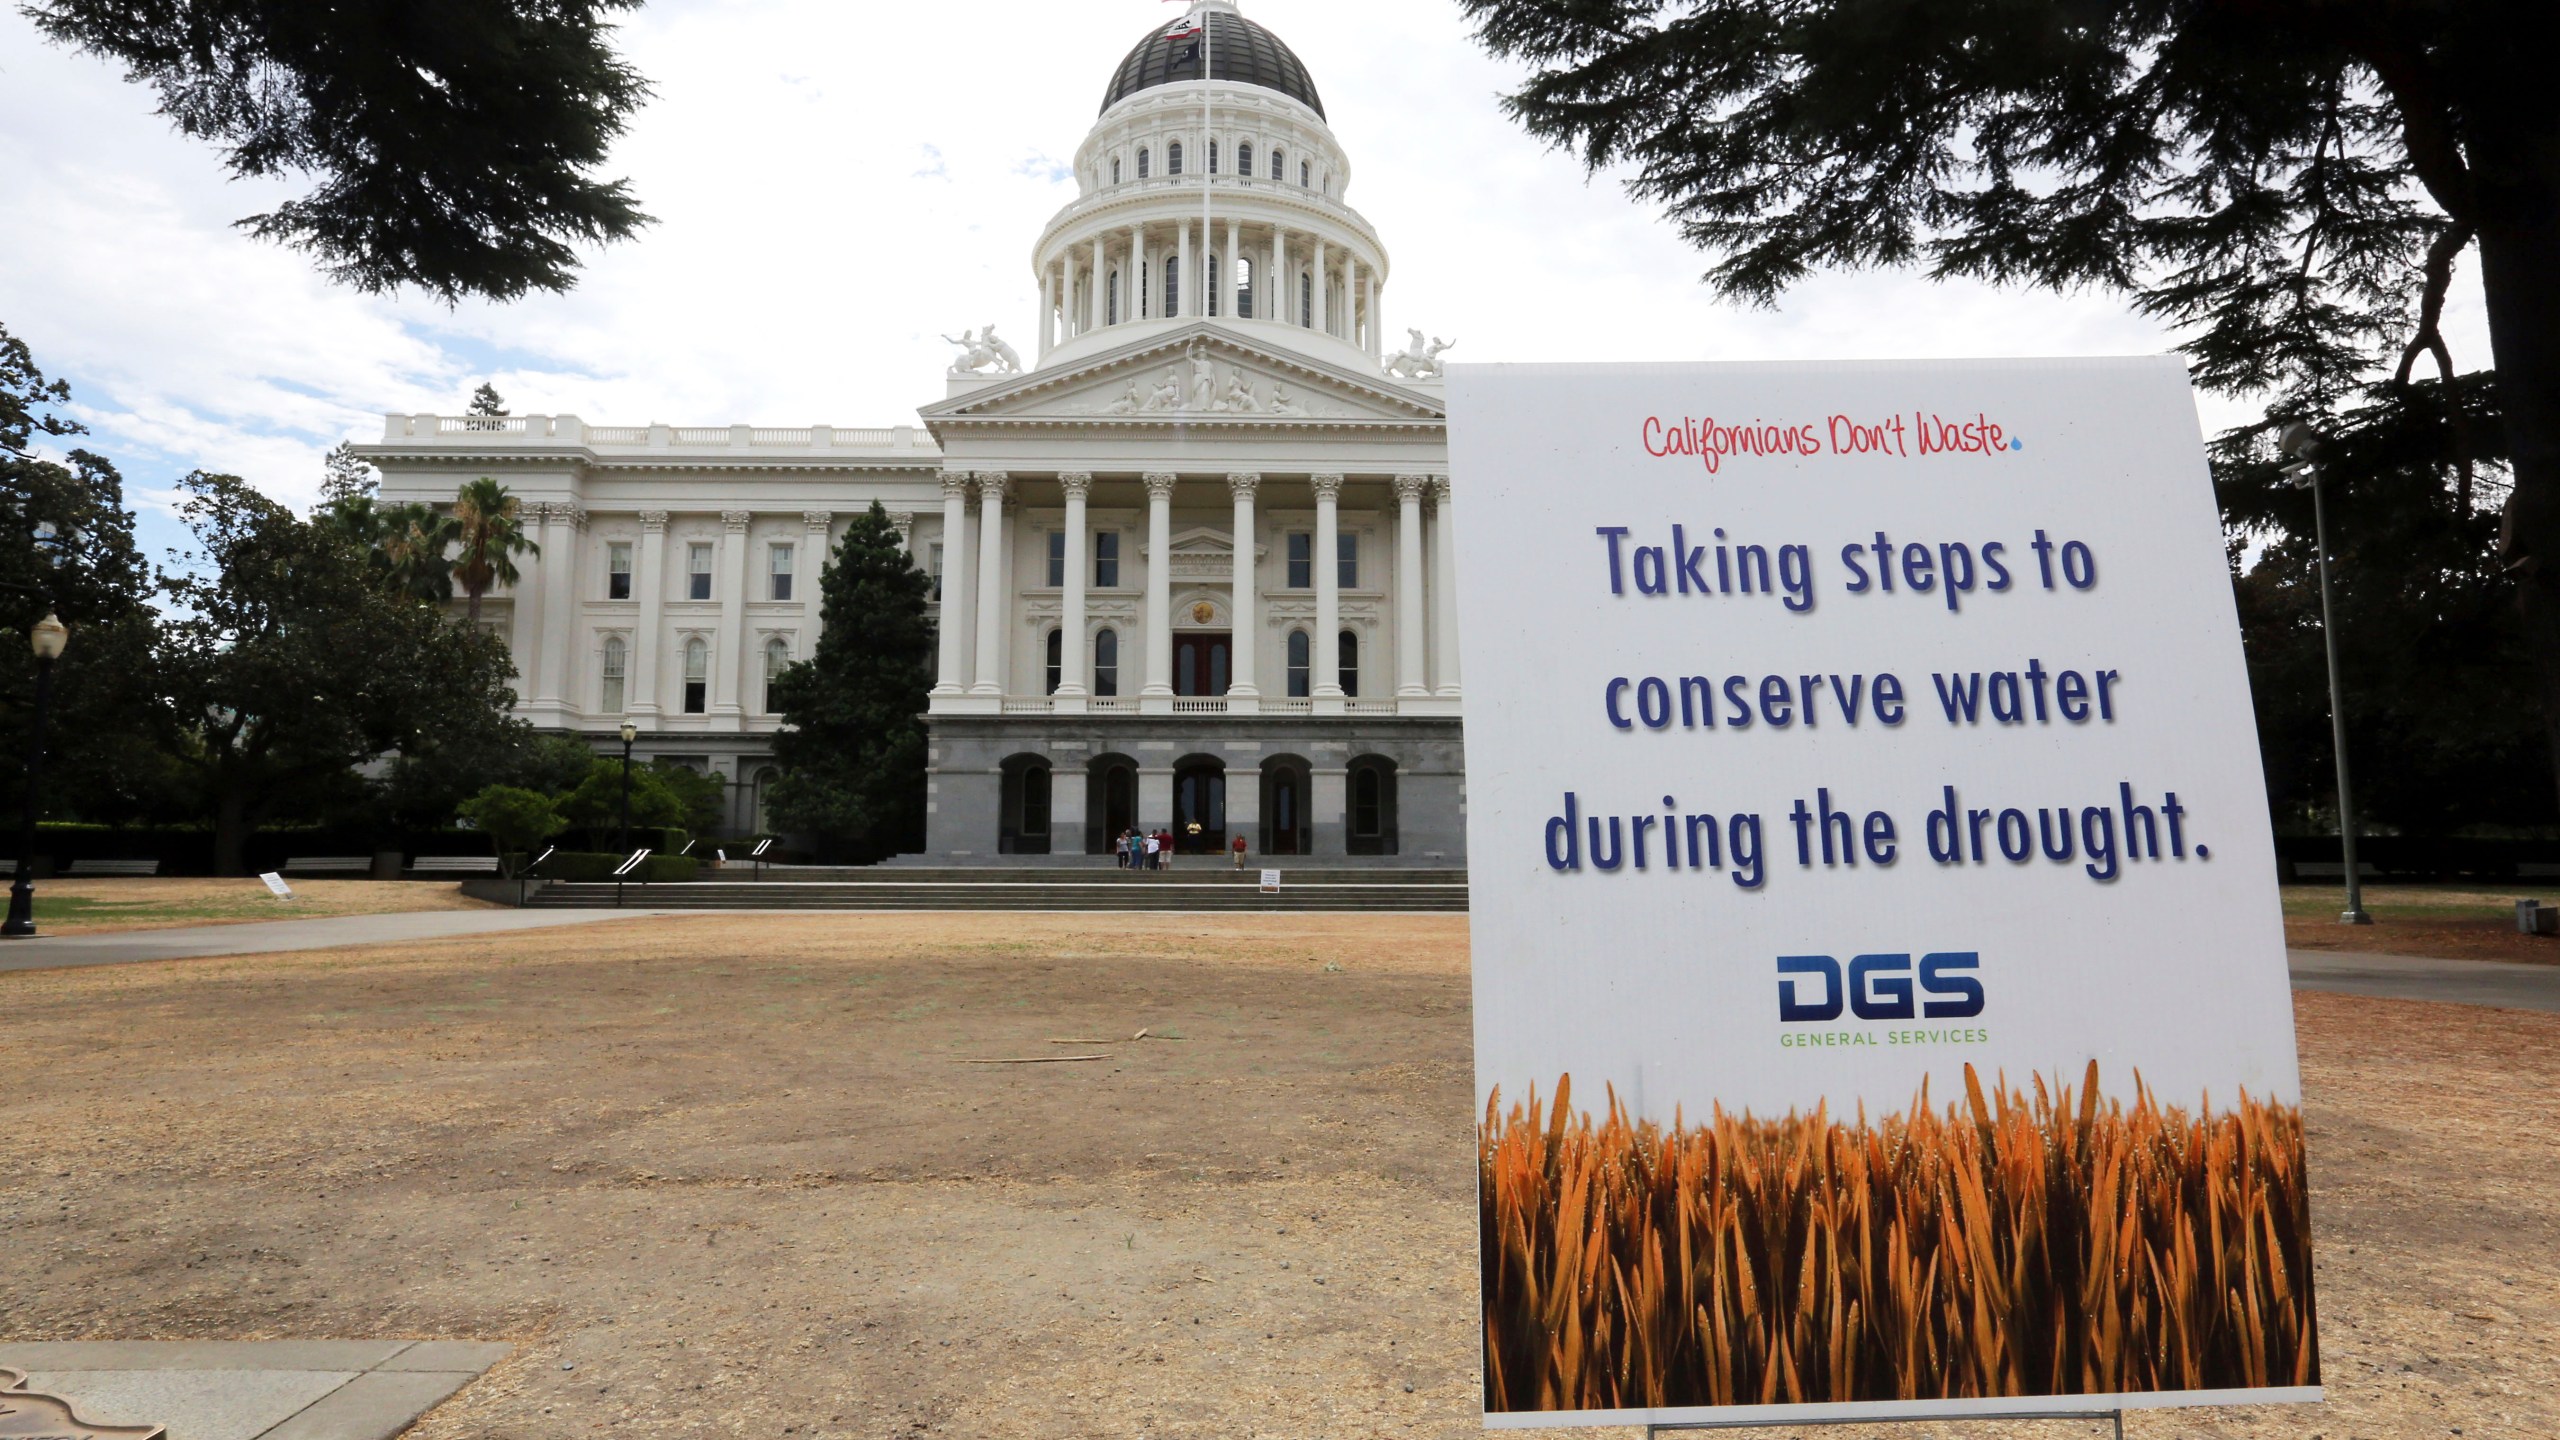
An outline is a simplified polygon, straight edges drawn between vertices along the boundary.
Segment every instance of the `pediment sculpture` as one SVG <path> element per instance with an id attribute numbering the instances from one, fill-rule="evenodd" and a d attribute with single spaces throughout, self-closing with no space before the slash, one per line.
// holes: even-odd
<path id="1" fill-rule="evenodd" d="M 1426 342 L 1422 331 L 1408 328 L 1409 342 L 1404 349 L 1389 356 L 1382 362 L 1386 375 L 1407 379 L 1438 379 L 1443 377 L 1446 368 L 1438 357 L 1456 342 L 1435 337 Z"/>
<path id="2" fill-rule="evenodd" d="M 995 327 L 991 322 L 975 334 L 965 328 L 959 336 L 941 336 L 948 342 L 960 347 L 963 353 L 950 367 L 949 374 L 954 378 L 980 374 L 1001 375 L 1019 374 L 1022 369 L 1019 355 L 1008 343 L 997 337 Z"/>
<path id="3" fill-rule="evenodd" d="M 1285 383 L 1267 382 L 1238 363 L 1217 361 L 1205 349 L 1194 348 L 1181 364 L 1169 366 L 1152 378 L 1132 375 L 1119 393 L 1101 404 L 1096 413 L 1118 416 L 1168 414 L 1203 415 L 1261 415 L 1313 417 L 1331 413 L 1293 394 Z"/>

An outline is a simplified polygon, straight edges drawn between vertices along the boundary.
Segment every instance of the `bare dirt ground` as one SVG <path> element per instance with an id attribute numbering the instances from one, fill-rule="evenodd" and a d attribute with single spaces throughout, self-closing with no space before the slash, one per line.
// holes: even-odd
<path id="1" fill-rule="evenodd" d="M 0 1247 L 8 1338 L 483 1337 L 524 1347 L 412 1432 L 425 1440 L 637 1433 L 676 1436 L 1463 1436 L 1479 1432 L 1464 917 L 844 916 L 660 919 L 394 948 L 0 975 Z M 2323 1407 L 2136 1413 L 2131 1436 L 2546 1440 L 2560 1433 L 2560 1195 L 2551 1096 L 2560 1085 L 2560 1017 L 2310 994 L 2301 998 L 2329 1400 Z M 1899 1432 L 2077 1439 L 2096 1426 L 1965 1425 Z M 962 1064 L 1062 1052 L 1111 1058 L 1066 1064 Z M 1148 1027 L 1161 1039 L 1058 1047 Z"/>
<path id="2" fill-rule="evenodd" d="M 290 880 L 292 899 L 275 898 L 261 880 L 251 877 L 221 879 L 135 876 L 49 879 L 37 883 L 36 918 L 41 932 L 55 934 L 86 934 L 349 915 L 499 908 L 463 895 L 455 881 Z"/>

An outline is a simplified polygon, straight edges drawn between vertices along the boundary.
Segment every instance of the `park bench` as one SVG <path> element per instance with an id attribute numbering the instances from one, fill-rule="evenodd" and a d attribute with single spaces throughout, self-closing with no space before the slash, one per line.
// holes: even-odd
<path id="1" fill-rule="evenodd" d="M 444 856 L 440 857 L 420 856 L 409 867 L 413 872 L 443 874 L 498 874 L 499 862 L 495 856 Z"/>
<path id="2" fill-rule="evenodd" d="M 79 859 L 69 863 L 64 873 L 83 877 L 104 875 L 153 876 L 159 872 L 161 862 L 154 859 Z"/>
<path id="3" fill-rule="evenodd" d="M 373 863 L 369 857 L 355 856 L 335 857 L 306 857 L 290 858 L 284 863 L 281 873 L 306 875 L 347 874 L 370 875 Z"/>

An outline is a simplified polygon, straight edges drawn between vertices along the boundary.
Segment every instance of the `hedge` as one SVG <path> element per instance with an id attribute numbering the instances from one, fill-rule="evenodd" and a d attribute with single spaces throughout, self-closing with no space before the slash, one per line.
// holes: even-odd
<path id="1" fill-rule="evenodd" d="M 628 857 L 619 853 L 556 851 L 530 872 L 540 878 L 573 883 L 610 882 L 616 878 L 612 872 Z M 696 879 L 701 865 L 694 857 L 660 854 L 652 854 L 641 869 L 624 878 L 633 883 L 683 883 Z"/>

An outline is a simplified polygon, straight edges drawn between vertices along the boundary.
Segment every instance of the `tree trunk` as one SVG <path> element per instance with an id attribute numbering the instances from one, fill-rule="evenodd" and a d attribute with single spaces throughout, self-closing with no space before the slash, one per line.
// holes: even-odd
<path id="1" fill-rule="evenodd" d="M 2518 579 L 2526 645 L 2540 695 L 2556 784 L 2560 784 L 2560 108 L 2548 106 L 2546 90 L 2527 85 L 2521 76 L 2500 76 L 2498 102 L 2480 108 L 2471 141 L 2483 283 L 2500 407 L 2512 457 L 2514 485 L 2502 522 L 2501 558 Z"/>
<path id="2" fill-rule="evenodd" d="M 217 803 L 214 843 L 214 865 L 217 876 L 241 876 L 247 874 L 245 850 L 249 832 L 245 794 L 226 782 Z"/>

